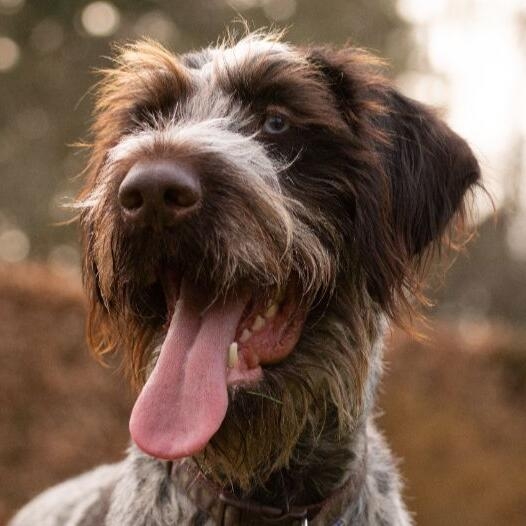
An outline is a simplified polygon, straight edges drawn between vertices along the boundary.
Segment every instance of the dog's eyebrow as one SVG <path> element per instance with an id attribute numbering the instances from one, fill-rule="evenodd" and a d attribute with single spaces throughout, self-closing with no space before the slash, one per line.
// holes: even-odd
<path id="1" fill-rule="evenodd" d="M 226 61 L 220 56 L 208 63 L 208 67 L 213 68 L 214 80 L 222 90 L 232 94 L 250 107 L 263 111 L 270 105 L 278 105 L 288 108 L 298 123 L 304 125 L 314 124 L 346 130 L 347 126 L 343 120 L 334 103 L 332 92 L 322 80 L 317 69 L 312 66 L 303 55 L 292 48 L 288 50 L 286 48 L 270 54 L 256 52 L 241 54 L 234 61 L 230 56 Z"/>
<path id="2" fill-rule="evenodd" d="M 301 61 L 299 53 L 292 47 L 282 42 L 271 40 L 261 40 L 247 38 L 230 47 L 221 47 L 208 50 L 208 64 L 221 84 L 235 81 L 236 77 L 246 78 L 248 76 L 261 79 L 268 68 L 273 68 L 277 64 L 293 66 L 293 64 Z"/>

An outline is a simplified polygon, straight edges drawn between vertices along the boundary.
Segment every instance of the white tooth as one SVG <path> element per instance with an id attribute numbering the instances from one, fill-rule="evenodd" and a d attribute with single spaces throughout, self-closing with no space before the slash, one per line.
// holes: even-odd
<path id="1" fill-rule="evenodd" d="M 242 333 L 239 339 L 241 343 L 243 343 L 247 341 L 252 335 L 252 333 L 249 328 L 245 328 L 242 332 Z"/>
<path id="2" fill-rule="evenodd" d="M 259 315 L 258 314 L 255 320 L 252 325 L 251 330 L 255 332 L 260 330 L 264 327 L 265 323 L 265 319 Z"/>
<path id="3" fill-rule="evenodd" d="M 230 368 L 234 368 L 238 363 L 238 346 L 237 342 L 232 342 L 229 347 L 228 352 L 228 367 Z"/>
<path id="4" fill-rule="evenodd" d="M 275 303 L 274 303 L 270 305 L 264 315 L 266 319 L 272 319 L 276 314 L 278 310 L 278 305 Z"/>

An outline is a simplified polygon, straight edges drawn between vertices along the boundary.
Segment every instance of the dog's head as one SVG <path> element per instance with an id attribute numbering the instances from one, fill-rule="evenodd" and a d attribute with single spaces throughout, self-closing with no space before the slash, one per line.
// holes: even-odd
<path id="1" fill-rule="evenodd" d="M 397 93 L 382 77 L 378 61 L 359 49 L 303 49 L 257 33 L 234 43 L 178 57 L 152 42 L 141 42 L 121 49 L 114 69 L 106 71 L 98 93 L 92 154 L 81 199 L 86 283 L 91 300 L 90 340 L 97 353 L 121 347 L 137 380 L 146 382 L 130 420 L 133 439 L 148 453 L 168 460 L 194 454 L 218 476 L 246 487 L 298 459 L 300 448 L 314 448 L 317 440 L 335 441 L 358 423 L 370 395 L 372 349 L 382 316 L 396 317 L 418 286 L 418 271 L 430 250 L 439 244 L 452 220 L 462 214 L 465 192 L 479 180 L 479 167 L 467 144 L 423 106 Z"/>

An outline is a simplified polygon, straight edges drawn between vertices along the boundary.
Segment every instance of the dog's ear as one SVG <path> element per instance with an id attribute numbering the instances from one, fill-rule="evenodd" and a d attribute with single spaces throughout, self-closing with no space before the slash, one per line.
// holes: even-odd
<path id="1" fill-rule="evenodd" d="M 348 124 L 350 141 L 353 145 L 352 152 L 365 165 L 348 176 L 360 179 L 359 190 L 354 197 L 357 211 L 355 215 L 356 230 L 353 234 L 360 260 L 365 262 L 364 268 L 370 293 L 392 315 L 396 310 L 396 291 L 418 290 L 420 262 L 426 262 L 431 248 L 439 246 L 448 226 L 455 217 L 463 214 L 465 193 L 480 180 L 480 172 L 478 163 L 466 142 L 456 134 L 427 107 L 398 93 L 384 77 L 382 63 L 370 54 L 357 48 L 350 47 L 338 50 L 326 48 L 310 49 L 308 58 L 331 89 L 335 101 Z"/>
<path id="2" fill-rule="evenodd" d="M 439 241 L 447 226 L 455 214 L 462 212 L 466 191 L 480 179 L 479 165 L 468 144 L 454 132 L 427 107 L 400 94 L 396 90 L 388 88 L 384 93 L 386 113 L 382 121 L 387 134 L 387 145 L 380 149 L 386 172 L 389 178 L 392 191 L 392 202 L 394 225 L 397 233 L 405 244 L 409 255 L 419 254 L 433 242 Z"/>
<path id="3" fill-rule="evenodd" d="M 480 175 L 479 165 L 467 143 L 456 134 L 427 107 L 402 95 L 390 86 L 381 73 L 382 65 L 380 61 L 360 49 L 352 48 L 337 50 L 320 48 L 311 50 L 309 56 L 330 86 L 353 132 L 360 136 L 364 147 L 375 149 L 379 166 L 387 177 L 390 190 L 390 202 L 394 235 L 409 255 L 418 255 L 432 243 L 438 241 L 453 216 L 462 209 L 464 197 L 468 189 L 479 181 Z"/>

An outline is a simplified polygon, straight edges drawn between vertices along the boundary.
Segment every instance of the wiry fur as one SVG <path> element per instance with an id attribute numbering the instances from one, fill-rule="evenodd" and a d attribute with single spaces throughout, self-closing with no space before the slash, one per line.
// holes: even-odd
<path id="1" fill-rule="evenodd" d="M 395 92 L 381 73 L 381 64 L 362 50 L 302 49 L 285 44 L 273 37 L 255 33 L 239 41 L 178 58 L 153 42 L 142 42 L 120 49 L 115 68 L 106 71 L 98 92 L 94 138 L 85 186 L 79 202 L 83 232 L 85 285 L 90 296 L 89 339 L 97 355 L 121 348 L 126 354 L 125 363 L 135 382 L 141 385 L 156 358 L 155 349 L 163 338 L 167 313 L 158 279 L 159 270 L 168 267 L 200 284 L 212 303 L 242 287 L 250 287 L 256 297 L 269 298 L 292 282 L 300 303 L 309 311 L 299 343 L 283 363 L 265 368 L 264 380 L 252 389 L 231 389 L 226 419 L 205 450 L 193 459 L 208 478 L 238 494 L 273 505 L 285 496 L 299 505 L 320 501 L 343 484 L 354 468 L 357 457 L 366 462 L 366 476 L 357 499 L 340 511 L 345 524 L 409 524 L 410 520 L 401 502 L 398 479 L 392 460 L 371 419 L 375 389 L 381 373 L 381 341 L 387 317 L 399 321 L 419 292 L 420 277 L 432 252 L 439 247 L 450 226 L 463 216 L 465 192 L 478 181 L 479 168 L 468 146 L 427 109 Z M 120 182 L 139 159 L 173 159 L 192 165 L 199 174 L 205 197 L 197 214 L 170 233 L 155 223 L 145 229 L 130 227 L 122 219 L 116 197 Z M 123 466 L 112 496 L 107 524 L 191 524 L 195 507 L 168 485 L 161 462 L 132 453 Z M 280 137 L 266 136 L 261 129 L 265 114 L 273 110 L 286 115 L 292 127 Z M 132 487 L 140 476 L 141 490 Z"/>

